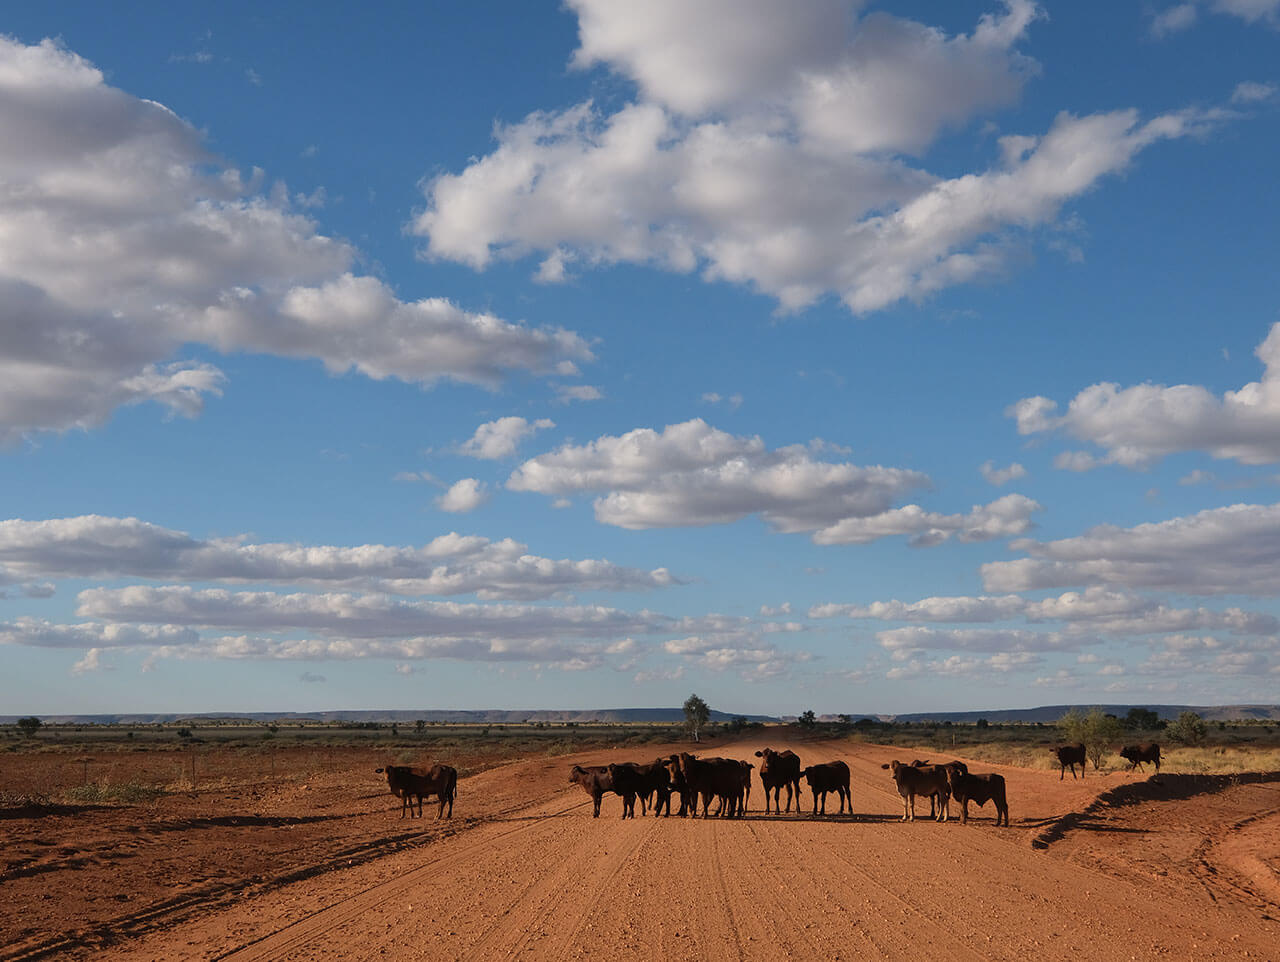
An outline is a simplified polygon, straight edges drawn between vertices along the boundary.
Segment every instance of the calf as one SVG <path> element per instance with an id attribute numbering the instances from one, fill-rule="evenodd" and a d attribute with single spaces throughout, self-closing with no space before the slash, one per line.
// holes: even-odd
<path id="1" fill-rule="evenodd" d="M 828 792 L 837 792 L 841 806 L 838 814 L 844 814 L 846 799 L 848 802 L 849 814 L 853 814 L 850 787 L 850 769 L 844 761 L 837 761 L 807 767 L 799 773 L 807 781 L 814 798 L 813 816 L 819 814 L 819 802 L 821 798 L 821 812 L 825 815 L 825 799 Z"/>
<path id="2" fill-rule="evenodd" d="M 1136 745 L 1125 746 L 1119 751 L 1120 756 L 1131 763 L 1129 771 L 1139 768 L 1146 762 L 1154 763 L 1156 774 L 1160 772 L 1161 750 L 1158 743 L 1144 743 Z"/>
<path id="3" fill-rule="evenodd" d="M 574 765 L 571 770 L 568 781 L 573 784 L 578 784 L 593 800 L 593 818 L 599 817 L 602 798 L 605 793 L 614 791 L 612 779 L 609 774 L 607 766 L 586 766 Z"/>
<path id="4" fill-rule="evenodd" d="M 919 795 L 926 796 L 938 796 L 940 810 L 936 818 L 944 822 L 948 820 L 948 803 L 950 791 L 947 781 L 947 772 L 945 766 L 927 766 L 917 767 L 894 760 L 889 764 L 883 764 L 882 768 L 891 770 L 898 792 L 903 800 L 904 810 L 903 821 L 914 821 L 915 797 Z"/>
<path id="5" fill-rule="evenodd" d="M 787 750 L 779 752 L 766 748 L 754 754 L 762 759 L 759 770 L 760 778 L 765 790 L 766 806 L 766 813 L 770 812 L 770 798 L 771 792 L 775 813 L 781 813 L 780 800 L 780 792 L 784 786 L 787 792 L 787 804 L 786 811 L 790 811 L 794 789 L 796 811 L 799 813 L 801 767 L 799 758 L 794 752 Z"/>
<path id="6" fill-rule="evenodd" d="M 446 802 L 449 808 L 447 817 L 451 817 L 456 790 L 457 771 L 449 765 L 436 765 L 426 771 L 408 766 L 389 765 L 376 769 L 377 773 L 385 773 L 390 791 L 402 800 L 402 819 L 407 808 L 412 818 L 413 798 L 418 798 L 418 817 L 422 817 L 424 796 L 436 795 L 439 800 L 437 819 L 444 817 Z"/>
<path id="7" fill-rule="evenodd" d="M 1004 776 L 997 773 L 973 774 L 952 765 L 943 766 L 951 794 L 961 805 L 962 811 L 961 818 L 962 824 L 967 823 L 967 806 L 971 800 L 981 807 L 989 800 L 995 802 L 996 814 L 996 825 L 1009 826 L 1009 817 Z"/>
<path id="8" fill-rule="evenodd" d="M 1079 777 L 1083 778 L 1085 773 L 1086 749 L 1084 744 L 1077 744 L 1073 745 L 1060 745 L 1050 749 L 1056 756 L 1060 763 L 1060 781 L 1064 778 L 1066 769 L 1069 765 L 1073 775 L 1073 780 L 1076 776 L 1075 765 L 1080 765 L 1081 772 Z"/>

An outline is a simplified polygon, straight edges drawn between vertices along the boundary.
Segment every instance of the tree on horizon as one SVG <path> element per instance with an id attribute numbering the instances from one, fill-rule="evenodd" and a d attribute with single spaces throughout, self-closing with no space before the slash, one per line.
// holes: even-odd
<path id="1" fill-rule="evenodd" d="M 685 718 L 685 728 L 691 732 L 692 737 L 695 742 L 700 741 L 700 731 L 708 722 L 710 715 L 710 709 L 706 702 L 694 693 L 684 702 L 683 707 Z"/>

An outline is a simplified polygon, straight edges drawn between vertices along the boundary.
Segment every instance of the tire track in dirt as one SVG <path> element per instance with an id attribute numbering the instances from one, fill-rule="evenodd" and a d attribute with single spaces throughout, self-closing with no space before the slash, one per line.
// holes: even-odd
<path id="1" fill-rule="evenodd" d="M 506 913 L 461 958 L 481 962 L 495 958 L 514 958 L 524 953 L 536 938 L 549 939 L 538 950 L 552 958 L 563 958 L 568 944 L 577 933 L 586 917 L 600 901 L 606 888 L 621 867 L 642 845 L 649 827 L 639 820 L 626 820 L 623 828 L 610 833 L 615 836 L 606 858 L 590 863 L 585 871 L 579 871 L 572 859 L 563 860 L 554 869 L 527 886 L 515 902 L 520 911 Z"/>
<path id="2" fill-rule="evenodd" d="M 471 842 L 437 856 L 389 881 L 365 889 L 336 903 L 315 911 L 285 927 L 237 948 L 214 956 L 213 961 L 262 962 L 285 958 L 299 947 L 324 935 L 365 912 L 427 881 L 432 870 L 447 860 L 466 859 L 507 839 L 530 831 L 543 824 L 548 817 L 557 817 L 585 807 L 586 802 L 580 802 L 549 814 Z M 520 810 L 513 806 L 507 813 Z"/>

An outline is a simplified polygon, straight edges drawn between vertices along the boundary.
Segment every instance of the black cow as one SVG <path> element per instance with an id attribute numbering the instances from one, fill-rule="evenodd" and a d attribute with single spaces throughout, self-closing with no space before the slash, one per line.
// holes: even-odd
<path id="1" fill-rule="evenodd" d="M 738 760 L 718 758 L 699 758 L 687 752 L 671 757 L 677 762 L 694 798 L 694 806 L 692 814 L 696 816 L 697 797 L 701 797 L 703 818 L 708 817 L 710 800 L 714 795 L 719 802 L 716 815 L 729 817 L 742 814 L 745 809 L 746 794 L 749 790 L 750 771 L 753 766 Z"/>
<path id="2" fill-rule="evenodd" d="M 670 778 L 670 783 L 673 791 L 679 794 L 681 802 L 677 816 L 684 817 L 691 814 L 696 816 L 696 796 L 684 775 L 679 763 L 679 755 L 673 755 L 664 762 Z"/>
<path id="3" fill-rule="evenodd" d="M 776 813 L 781 813 L 780 792 L 784 786 L 787 792 L 787 802 L 786 811 L 790 811 L 794 791 L 796 809 L 799 814 L 801 766 L 799 756 L 789 750 L 779 752 L 766 748 L 754 754 L 762 759 L 759 770 L 760 778 L 765 790 L 766 806 L 766 813 L 770 812 L 770 796 L 772 792 L 773 807 Z"/>
<path id="4" fill-rule="evenodd" d="M 645 800 L 657 793 L 659 805 L 664 801 L 669 813 L 670 778 L 664 763 L 660 760 L 647 765 L 631 763 L 607 765 L 607 770 L 615 792 L 623 797 L 623 818 L 634 817 L 635 800 L 638 796 L 641 802 L 642 816 L 645 812 Z"/>
<path id="5" fill-rule="evenodd" d="M 1120 756 L 1131 763 L 1129 771 L 1139 768 L 1146 762 L 1154 763 L 1156 774 L 1160 772 L 1161 754 L 1160 744 L 1155 743 L 1144 743 L 1136 745 L 1125 746 L 1119 751 Z"/>
<path id="6" fill-rule="evenodd" d="M 996 825 L 1009 826 L 1009 819 L 1005 780 L 1003 776 L 997 773 L 973 774 L 952 765 L 946 765 L 945 769 L 951 794 L 961 805 L 962 810 L 961 817 L 962 824 L 967 822 L 967 806 L 971 800 L 981 807 L 988 801 L 994 801 L 996 810 Z"/>
<path id="7" fill-rule="evenodd" d="M 1084 744 L 1077 744 L 1073 745 L 1060 745 L 1050 749 L 1056 756 L 1060 763 L 1060 781 L 1064 778 L 1066 769 L 1069 765 L 1073 775 L 1073 780 L 1076 776 L 1075 765 L 1080 765 L 1081 772 L 1079 777 L 1083 778 L 1085 773 L 1086 749 Z"/>
<path id="8" fill-rule="evenodd" d="M 390 791 L 402 800 L 402 819 L 407 808 L 411 818 L 413 811 L 413 797 L 418 799 L 418 817 L 422 817 L 424 797 L 435 795 L 440 799 L 437 818 L 450 817 L 456 792 L 457 771 L 449 765 L 435 765 L 426 771 L 408 766 L 389 765 L 376 769 L 377 773 L 385 773 Z M 448 815 L 444 816 L 446 802 L 448 806 Z"/>
<path id="9" fill-rule="evenodd" d="M 838 814 L 844 814 L 846 799 L 848 803 L 849 814 L 853 814 L 850 787 L 850 769 L 844 761 L 837 761 L 807 767 L 799 773 L 806 780 L 814 797 L 813 816 L 819 814 L 819 803 L 821 799 L 821 813 L 825 815 L 825 797 L 830 792 L 837 792 L 841 806 Z"/>

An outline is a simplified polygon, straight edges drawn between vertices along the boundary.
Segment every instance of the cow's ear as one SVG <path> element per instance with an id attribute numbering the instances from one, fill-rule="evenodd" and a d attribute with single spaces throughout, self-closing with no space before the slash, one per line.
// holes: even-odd
<path id="1" fill-rule="evenodd" d="M 882 764 L 881 767 L 882 769 L 886 769 L 886 770 L 890 768 L 890 764 Z"/>

